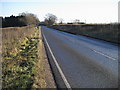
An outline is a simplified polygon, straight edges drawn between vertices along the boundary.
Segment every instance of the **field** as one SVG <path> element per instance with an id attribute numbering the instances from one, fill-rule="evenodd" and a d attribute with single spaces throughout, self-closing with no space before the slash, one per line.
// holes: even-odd
<path id="1" fill-rule="evenodd" d="M 35 73 L 35 65 L 38 59 L 37 50 L 37 45 L 39 41 L 39 40 L 35 38 L 38 37 L 39 33 L 39 30 L 35 27 L 31 26 L 28 26 L 24 27 L 17 27 L 3 28 L 2 31 L 2 64 L 2 87 L 5 88 L 31 88 L 34 80 Z"/>
<path id="2" fill-rule="evenodd" d="M 118 29 L 118 28 L 120 25 L 120 24 L 84 24 L 78 25 L 80 24 L 76 25 L 71 25 L 73 24 L 69 25 L 70 24 L 66 25 L 65 24 L 63 25 L 55 25 L 51 26 L 51 28 L 58 29 L 58 30 L 74 34 L 79 35 L 83 35 L 85 36 L 94 38 L 104 40 L 109 42 L 116 43 L 116 44 L 120 43 L 118 39 L 120 38 L 118 37 L 120 33 Z"/>

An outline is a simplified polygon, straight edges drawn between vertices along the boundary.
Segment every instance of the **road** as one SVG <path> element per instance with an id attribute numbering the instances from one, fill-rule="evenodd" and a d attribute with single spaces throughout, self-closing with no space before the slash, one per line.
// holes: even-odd
<path id="1" fill-rule="evenodd" d="M 52 58 L 53 63 L 51 65 L 55 64 L 66 87 L 68 88 L 72 87 L 70 88 L 117 88 L 118 86 L 118 47 L 112 44 L 108 43 L 104 41 L 93 39 L 83 36 L 78 35 L 74 35 L 56 30 L 55 29 L 51 29 L 44 26 L 41 27 L 41 28 L 45 44 L 48 49 L 47 49 L 51 55 L 52 56 L 48 58 Z M 60 81 L 58 78 L 57 81 Z"/>

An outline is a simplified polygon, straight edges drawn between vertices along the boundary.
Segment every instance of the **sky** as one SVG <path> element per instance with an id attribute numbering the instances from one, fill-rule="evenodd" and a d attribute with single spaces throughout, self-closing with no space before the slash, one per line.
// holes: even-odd
<path id="1" fill-rule="evenodd" d="M 18 13 L 26 12 L 36 14 L 40 21 L 43 21 L 46 14 L 49 13 L 56 15 L 58 17 L 58 21 L 59 21 L 61 17 L 64 21 L 65 22 L 71 22 L 75 20 L 75 19 L 79 19 L 81 22 L 92 23 L 111 23 L 118 22 L 118 3 L 120 0 L 0 0 L 0 16 L 6 17 L 5 16 L 15 15 L 16 16 L 20 14 Z"/>

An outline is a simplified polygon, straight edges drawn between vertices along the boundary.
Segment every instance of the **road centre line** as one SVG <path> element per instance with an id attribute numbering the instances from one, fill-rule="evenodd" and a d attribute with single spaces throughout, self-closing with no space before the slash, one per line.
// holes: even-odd
<path id="1" fill-rule="evenodd" d="M 113 60 L 117 60 L 116 59 L 107 55 L 105 55 L 105 54 L 95 50 L 92 50 L 95 52 L 108 58 Z"/>

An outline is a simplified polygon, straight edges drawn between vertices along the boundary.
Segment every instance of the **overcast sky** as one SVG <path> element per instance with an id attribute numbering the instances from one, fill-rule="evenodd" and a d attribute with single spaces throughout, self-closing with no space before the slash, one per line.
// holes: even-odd
<path id="1" fill-rule="evenodd" d="M 43 21 L 45 16 L 47 13 L 51 13 L 57 16 L 59 20 L 61 17 L 64 21 L 65 22 L 70 22 L 76 19 L 78 19 L 82 22 L 93 23 L 104 23 L 117 22 L 118 20 L 118 4 L 119 0 L 19 0 L 0 0 L 0 15 L 3 16 L 18 15 L 19 13 L 26 12 L 32 13 L 37 15 L 41 22 L 42 21 Z"/>

